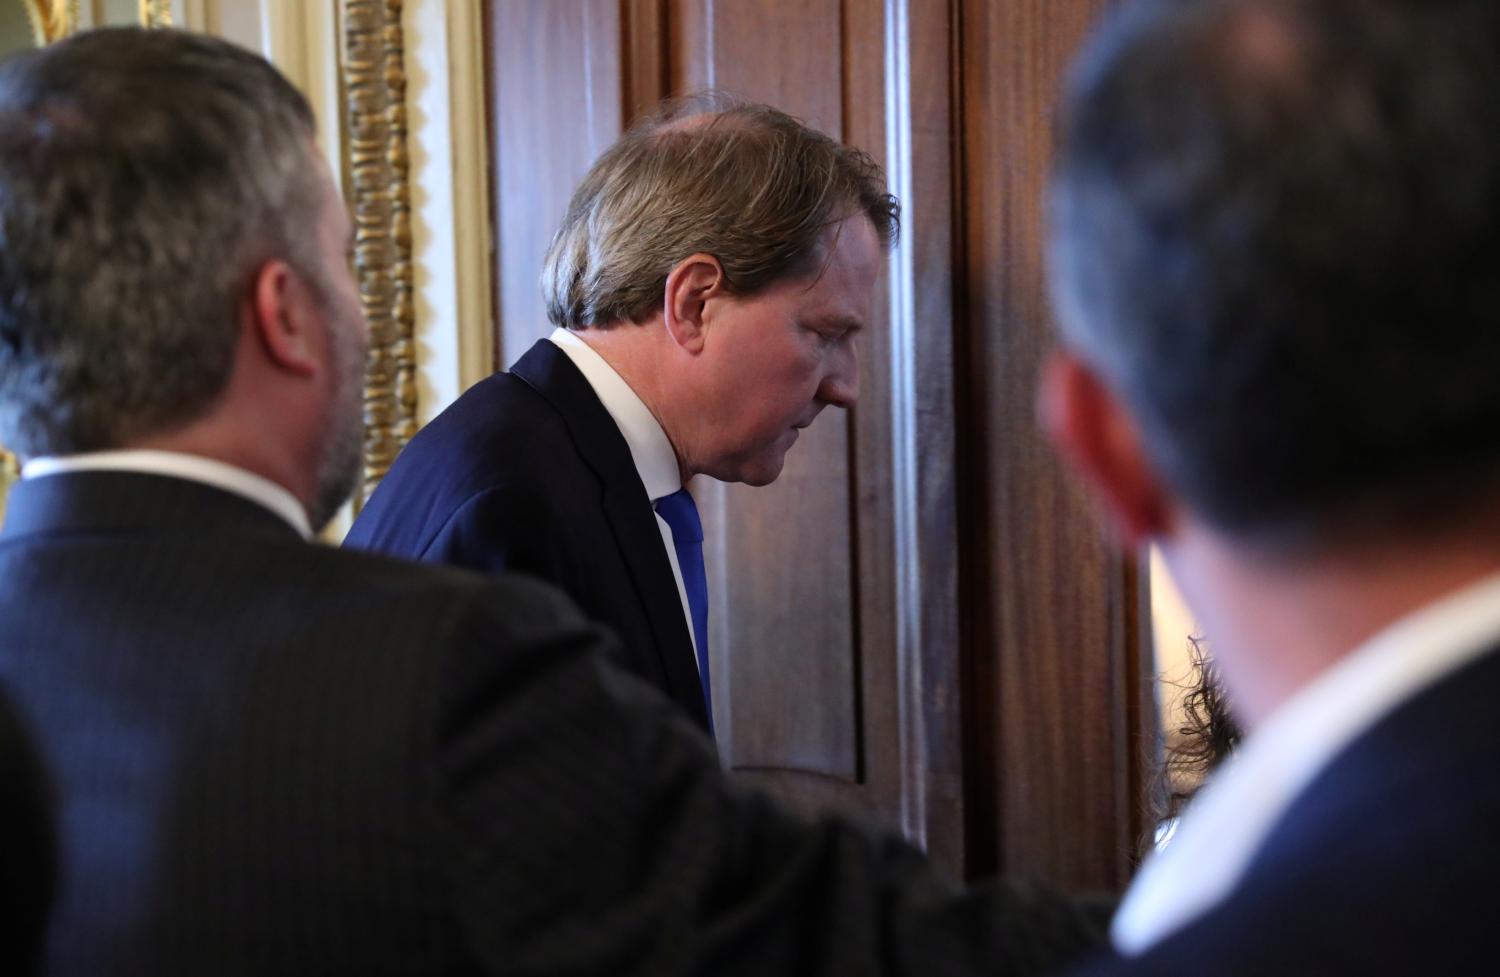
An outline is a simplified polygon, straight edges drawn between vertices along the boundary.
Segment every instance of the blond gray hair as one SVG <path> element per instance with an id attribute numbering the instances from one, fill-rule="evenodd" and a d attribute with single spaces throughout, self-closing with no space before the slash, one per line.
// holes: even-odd
<path id="1" fill-rule="evenodd" d="M 660 306 L 667 277 L 674 264 L 695 253 L 711 254 L 721 263 L 731 293 L 750 296 L 778 281 L 815 272 L 824 251 L 825 231 L 858 214 L 869 219 L 882 245 L 889 247 L 899 231 L 899 202 L 886 191 L 881 167 L 866 153 L 843 144 L 772 107 L 709 93 L 671 102 L 621 138 L 596 161 L 574 195 L 545 259 L 541 286 L 552 323 L 574 329 L 641 321 Z"/>

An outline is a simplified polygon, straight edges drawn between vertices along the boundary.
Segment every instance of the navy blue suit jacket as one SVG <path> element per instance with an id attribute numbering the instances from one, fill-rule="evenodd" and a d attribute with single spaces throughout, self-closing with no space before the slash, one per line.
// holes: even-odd
<path id="1" fill-rule="evenodd" d="M 1500 902 L 1495 894 L 1500 872 L 1500 651 L 1495 651 L 1409 701 L 1352 744 L 1301 794 L 1254 858 L 1246 878 L 1224 902 L 1135 960 L 1102 960 L 1089 977 L 1124 975 L 1259 977 L 1369 977 L 1388 974 L 1459 977 L 1500 974 Z"/>
<path id="2" fill-rule="evenodd" d="M 655 514 L 622 434 L 582 374 L 556 345 L 541 339 L 511 369 L 476 384 L 420 432 L 402 452 L 361 513 L 346 540 L 347 546 L 486 572 L 523 571 L 559 586 L 594 620 L 610 627 L 621 640 L 619 664 L 673 698 L 705 732 L 709 727 L 690 635 Z"/>

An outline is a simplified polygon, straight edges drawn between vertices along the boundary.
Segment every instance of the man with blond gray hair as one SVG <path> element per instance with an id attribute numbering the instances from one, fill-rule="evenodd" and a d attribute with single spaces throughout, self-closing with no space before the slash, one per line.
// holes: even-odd
<path id="1" fill-rule="evenodd" d="M 711 733 L 706 597 L 701 525 L 686 483 L 695 475 L 765 486 L 780 474 L 788 449 L 825 406 L 852 406 L 858 393 L 857 336 L 870 317 L 881 256 L 897 233 L 898 207 L 873 159 L 770 107 L 707 96 L 671 103 L 604 152 L 578 188 L 548 252 L 542 282 L 553 331 L 506 372 L 480 382 L 418 435 L 399 458 L 349 534 L 350 545 L 489 571 L 521 569 L 557 584 L 623 640 L 622 665 L 666 692 Z"/>

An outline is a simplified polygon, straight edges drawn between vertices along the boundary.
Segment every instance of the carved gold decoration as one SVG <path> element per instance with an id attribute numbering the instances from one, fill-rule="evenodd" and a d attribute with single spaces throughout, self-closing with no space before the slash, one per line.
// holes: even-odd
<path id="1" fill-rule="evenodd" d="M 141 25 L 150 28 L 172 27 L 172 20 L 170 6 L 170 0 L 139 0 L 139 21 Z"/>
<path id="2" fill-rule="evenodd" d="M 354 265 L 365 313 L 372 333 L 365 392 L 365 434 L 363 484 L 356 498 L 356 509 L 367 499 L 418 426 L 414 323 L 411 222 L 403 29 L 401 23 L 403 0 L 345 0 L 343 11 L 343 71 L 346 188 L 356 227 Z"/>
<path id="3" fill-rule="evenodd" d="M 19 477 L 19 463 L 15 456 L 0 448 L 0 523 L 3 523 L 6 500 L 9 488 Z"/>
<path id="4" fill-rule="evenodd" d="M 38 46 L 49 44 L 66 36 L 72 32 L 79 19 L 79 0 L 23 0 L 31 22 L 35 41 Z"/>
<path id="5" fill-rule="evenodd" d="M 80 23 L 80 0 L 22 0 L 30 19 L 36 44 L 41 47 L 70 35 Z M 143 26 L 152 28 L 169 27 L 173 24 L 169 0 L 138 0 L 138 21 Z"/>

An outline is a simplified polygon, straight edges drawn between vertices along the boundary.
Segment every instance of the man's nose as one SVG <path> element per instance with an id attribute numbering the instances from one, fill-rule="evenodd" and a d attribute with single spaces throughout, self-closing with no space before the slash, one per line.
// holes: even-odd
<path id="1" fill-rule="evenodd" d="M 851 407 L 857 402 L 859 391 L 859 368 L 856 347 L 850 341 L 836 355 L 818 391 L 819 400 L 832 405 L 845 408 Z"/>

